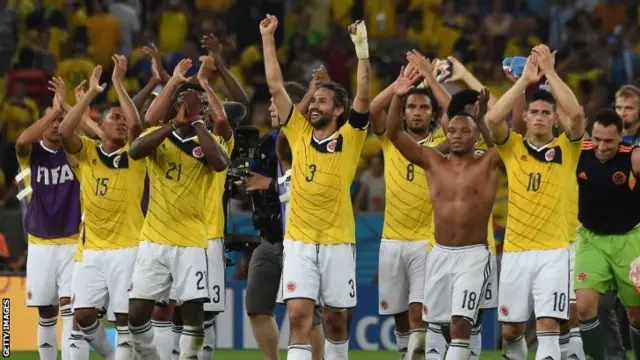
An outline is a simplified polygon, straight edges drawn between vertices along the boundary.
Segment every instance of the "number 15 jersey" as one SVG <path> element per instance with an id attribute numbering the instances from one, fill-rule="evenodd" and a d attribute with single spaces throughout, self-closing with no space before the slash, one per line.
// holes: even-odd
<path id="1" fill-rule="evenodd" d="M 208 166 L 197 137 L 182 139 L 176 132 L 172 132 L 155 150 L 147 159 L 147 171 L 149 178 L 149 204 L 143 228 L 140 234 L 140 239 L 162 244 L 184 247 L 207 247 L 207 242 L 204 207 L 206 192 L 213 185 L 214 173 Z M 144 136 L 160 128 L 153 127 L 146 130 L 141 136 Z"/>
<path id="2" fill-rule="evenodd" d="M 533 250 L 546 250 L 567 248 L 570 240 L 567 224 L 570 204 L 570 186 L 576 186 L 575 173 L 581 149 L 582 140 L 571 142 L 564 133 L 539 149 L 534 147 L 520 135 L 511 131 L 505 144 L 497 145 L 497 149 L 505 165 L 508 179 L 508 214 L 505 237 L 504 251 L 509 252 Z"/>
<path id="3" fill-rule="evenodd" d="M 304 116 L 293 106 L 288 121 L 283 130 L 291 146 L 293 157 L 290 205 L 287 222 L 285 239 L 317 244 L 342 244 L 355 242 L 355 224 L 350 192 L 350 187 L 355 175 L 363 146 L 367 136 L 368 114 L 361 114 L 351 111 L 351 119 L 334 134 L 323 140 L 317 140 L 312 133 L 314 129 Z"/>

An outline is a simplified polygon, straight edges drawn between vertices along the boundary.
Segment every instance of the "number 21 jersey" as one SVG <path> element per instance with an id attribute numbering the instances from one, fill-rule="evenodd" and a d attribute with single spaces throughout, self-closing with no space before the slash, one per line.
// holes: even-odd
<path id="1" fill-rule="evenodd" d="M 558 249 L 567 248 L 570 240 L 568 226 L 571 186 L 576 186 L 575 173 L 581 149 L 582 141 L 570 141 L 564 133 L 539 149 L 534 147 L 520 135 L 511 131 L 505 144 L 497 145 L 497 149 L 505 165 L 508 179 L 508 214 L 504 248 L 505 252 Z"/>
<path id="2" fill-rule="evenodd" d="M 196 136 L 183 140 L 176 132 L 172 132 L 155 150 L 147 159 L 147 171 L 149 178 L 149 204 L 140 239 L 162 244 L 186 247 L 207 247 L 207 242 L 205 220 L 205 200 L 207 190 L 213 185 L 214 173 L 207 164 L 203 153 Z M 146 130 L 141 136 L 144 136 L 160 128 L 153 127 Z"/>

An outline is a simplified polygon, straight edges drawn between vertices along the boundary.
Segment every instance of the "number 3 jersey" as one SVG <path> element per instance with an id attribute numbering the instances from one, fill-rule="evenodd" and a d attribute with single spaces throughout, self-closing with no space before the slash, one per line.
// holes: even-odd
<path id="1" fill-rule="evenodd" d="M 129 144 L 108 155 L 97 142 L 82 135 L 82 149 L 77 153 L 73 155 L 78 162 L 77 176 L 80 183 L 84 220 L 82 240 L 86 249 L 107 250 L 137 246 L 139 234 L 144 219 L 140 204 L 144 188 L 145 168 L 145 161 L 135 161 L 128 156 Z"/>
<path id="2" fill-rule="evenodd" d="M 508 252 L 567 248 L 571 239 L 568 229 L 571 200 L 571 188 L 576 186 L 575 173 L 583 141 L 570 141 L 564 133 L 539 149 L 533 146 L 520 135 L 511 131 L 505 144 L 495 145 L 505 165 L 508 179 L 508 214 L 505 238 L 504 251 Z"/>
<path id="3" fill-rule="evenodd" d="M 317 140 L 313 134 L 313 128 L 306 118 L 293 106 L 288 121 L 283 130 L 290 144 L 293 155 L 290 206 L 287 221 L 285 239 L 317 244 L 342 244 L 355 242 L 355 225 L 350 193 L 350 187 L 354 178 L 364 143 L 367 136 L 368 114 L 361 114 L 351 111 L 351 119 L 334 134 L 323 140 Z"/>
<path id="4" fill-rule="evenodd" d="M 176 132 L 172 132 L 155 150 L 147 159 L 147 170 L 149 178 L 149 204 L 145 220 L 140 235 L 140 239 L 162 244 L 184 247 L 207 247 L 207 238 L 205 202 L 208 190 L 213 186 L 214 172 L 207 164 L 201 147 L 196 136 L 185 139 L 181 138 Z M 159 127 L 151 127 L 140 136 L 144 136 L 159 129 Z"/>

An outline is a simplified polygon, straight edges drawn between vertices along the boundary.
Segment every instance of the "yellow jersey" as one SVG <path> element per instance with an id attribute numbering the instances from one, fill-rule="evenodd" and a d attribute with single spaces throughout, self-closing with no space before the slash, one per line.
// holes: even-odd
<path id="1" fill-rule="evenodd" d="M 66 87 L 65 100 L 72 106 L 76 104 L 75 93 L 75 88 L 83 81 L 89 79 L 95 66 L 92 60 L 85 58 L 71 58 L 63 60 L 58 64 L 57 71 L 57 76 L 59 76 L 65 81 Z"/>
<path id="2" fill-rule="evenodd" d="M 505 144 L 497 145 L 497 150 L 505 165 L 508 179 L 508 217 L 505 236 L 504 252 L 509 252 L 533 250 L 543 250 L 567 248 L 569 243 L 568 222 L 569 205 L 567 194 L 576 183 L 575 172 L 581 150 L 582 140 L 571 142 L 564 133 L 541 148 L 535 148 L 519 134 L 511 131 Z"/>
<path id="3" fill-rule="evenodd" d="M 285 239 L 323 245 L 351 243 L 355 243 L 355 226 L 353 209 L 350 194 L 350 186 L 353 181 L 367 133 L 366 128 L 356 128 L 348 121 L 334 134 L 323 140 L 317 140 L 313 134 L 313 128 L 307 119 L 293 106 L 288 121 L 283 130 L 291 147 L 293 156 L 290 207 L 287 221 Z"/>
<path id="4" fill-rule="evenodd" d="M 207 189 L 207 197 L 205 204 L 207 235 L 207 239 L 216 239 L 224 237 L 224 228 L 225 222 L 223 204 L 222 203 L 227 170 L 215 174 L 212 186 Z M 234 138 L 233 135 L 226 141 L 220 136 L 213 136 L 225 150 L 230 157 L 234 147 Z"/>
<path id="5" fill-rule="evenodd" d="M 390 240 L 413 241 L 433 239 L 432 221 L 433 209 L 426 177 L 424 169 L 408 161 L 392 143 L 387 136 L 381 136 L 380 140 L 384 158 L 385 202 L 384 221 L 382 233 L 382 238 Z M 432 135 L 428 136 L 417 143 L 426 146 L 435 146 L 441 139 L 435 141 Z"/>
<path id="6" fill-rule="evenodd" d="M 207 231 L 205 223 L 205 202 L 207 190 L 212 187 L 214 179 L 214 171 L 208 167 L 197 137 L 197 135 L 183 140 L 176 132 L 172 132 L 155 150 L 153 154 L 147 158 L 147 172 L 149 179 L 149 204 L 143 227 L 140 236 L 140 240 L 148 240 L 155 243 L 185 247 L 207 247 Z M 157 126 L 148 129 L 140 136 L 144 136 L 161 128 Z"/>
<path id="7" fill-rule="evenodd" d="M 8 143 L 15 143 L 21 134 L 32 124 L 39 119 L 40 115 L 38 105 L 33 99 L 25 98 L 23 103 L 10 98 L 5 100 L 0 109 L 0 128 L 3 128 L 6 133 L 6 139 Z"/>
<path id="8" fill-rule="evenodd" d="M 82 227 L 84 232 L 82 238 L 85 249 L 106 250 L 133 247 L 138 245 L 138 237 L 144 218 L 141 207 L 141 201 L 144 187 L 145 165 L 144 161 L 136 161 L 128 156 L 129 144 L 110 154 L 105 153 L 99 143 L 85 136 L 81 136 L 82 148 L 78 153 L 72 154 L 78 162 L 78 169 L 76 175 L 80 183 L 84 218 Z"/>

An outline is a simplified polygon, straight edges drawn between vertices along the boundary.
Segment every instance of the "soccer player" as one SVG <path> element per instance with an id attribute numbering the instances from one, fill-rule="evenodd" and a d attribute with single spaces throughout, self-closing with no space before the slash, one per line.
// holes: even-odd
<path id="1" fill-rule="evenodd" d="M 127 58 L 114 54 L 113 85 L 117 92 L 120 106 L 111 109 L 100 125 L 103 135 L 100 143 L 74 132 L 90 104 L 107 86 L 99 84 L 102 67 L 97 66 L 91 76 L 87 93 L 68 113 L 60 125 L 59 130 L 64 139 L 64 149 L 78 161 L 77 174 L 80 180 L 84 216 L 83 229 L 84 248 L 81 262 L 77 264 L 78 269 L 74 277 L 74 315 L 86 340 L 97 347 L 109 346 L 96 309 L 102 308 L 108 297 L 110 309 L 115 313 L 117 332 L 115 359 L 127 359 L 133 356 L 127 324 L 128 303 L 127 294 L 138 248 L 138 236 L 144 218 L 140 207 L 145 173 L 145 162 L 134 161 L 130 156 L 128 142 L 137 137 L 142 128 L 138 113 L 124 87 L 123 79 L 127 69 Z"/>
<path id="2" fill-rule="evenodd" d="M 420 353 L 424 352 L 425 325 L 422 320 L 422 302 L 424 295 L 424 270 L 428 246 L 428 240 L 432 235 L 432 206 L 424 170 L 409 161 L 394 147 L 386 133 L 386 118 L 379 103 L 387 99 L 383 92 L 373 100 L 371 105 L 372 131 L 380 138 L 384 157 L 385 195 L 385 211 L 378 267 L 379 311 L 380 315 L 390 315 L 394 317 L 396 341 L 402 357 L 412 358 L 414 350 Z M 405 131 L 420 145 L 433 146 L 437 144 L 430 131 L 431 123 L 438 118 L 440 106 L 430 90 L 423 88 L 412 88 L 407 94 L 404 100 L 403 122 Z M 406 77 L 415 79 L 418 74 L 410 64 L 404 70 Z M 393 99 L 393 84 L 387 91 Z"/>
<path id="3" fill-rule="evenodd" d="M 422 146 L 401 129 L 402 98 L 408 94 L 412 85 L 410 79 L 401 73 L 394 85 L 394 95 L 387 123 L 387 135 L 397 150 L 410 161 L 425 170 L 432 201 L 436 243 L 426 260 L 424 303 L 427 323 L 449 324 L 451 340 L 446 359 L 468 359 L 470 355 L 469 345 L 472 325 L 476 323 L 480 303 L 490 279 L 491 259 L 487 241 L 487 227 L 497 187 L 499 158 L 491 142 L 486 125 L 482 121 L 489 98 L 489 92 L 484 90 L 474 114 L 460 113 L 450 119 L 446 131 L 451 150 L 446 156 L 429 147 Z M 486 153 L 476 153 L 475 147 L 479 128 L 483 133 L 489 149 Z"/>
<path id="4" fill-rule="evenodd" d="M 318 86 L 310 105 L 307 119 L 295 108 L 286 92 L 276 54 L 274 35 L 278 22 L 274 16 L 269 15 L 259 24 L 262 36 L 267 83 L 278 114 L 282 114 L 283 130 L 293 153 L 291 196 L 283 251 L 283 299 L 287 302 L 291 331 L 291 336 L 287 359 L 311 359 L 310 334 L 315 303 L 318 296 L 323 300 L 326 342 L 325 355 L 326 359 L 348 358 L 347 309 L 356 306 L 355 266 L 354 249 L 355 227 L 349 191 L 367 134 L 370 90 L 370 74 L 369 53 L 365 24 L 359 21 L 349 28 L 358 59 L 356 96 L 350 112 L 346 90 L 334 83 L 323 83 Z"/>
<path id="5" fill-rule="evenodd" d="M 628 143 L 634 145 L 640 145 L 640 88 L 633 85 L 623 85 L 615 95 L 615 110 L 619 116 L 623 119 L 623 140 Z"/>
<path id="6" fill-rule="evenodd" d="M 506 167 L 509 186 L 509 220 L 507 225 L 499 288 L 499 319 L 502 323 L 502 334 L 507 343 L 505 356 L 510 359 L 526 359 L 527 349 L 524 334 L 525 326 L 533 310 L 537 317 L 537 335 L 539 344 L 535 359 L 560 359 L 559 334 L 559 323 L 568 320 L 569 300 L 569 248 L 568 219 L 569 187 L 575 186 L 572 176 L 576 168 L 584 132 L 584 116 L 574 95 L 554 70 L 554 56 L 546 46 L 540 45 L 533 49 L 533 54 L 528 58 L 523 74 L 487 114 L 486 118 L 499 153 Z M 546 77 L 559 103 L 568 115 L 564 133 L 557 138 L 553 137 L 553 125 L 558 120 L 555 96 L 544 90 L 537 90 L 528 98 L 524 118 L 527 125 L 527 133 L 524 137 L 510 130 L 505 119 L 516 101 L 530 84 L 537 83 L 542 75 Z"/>
<path id="7" fill-rule="evenodd" d="M 49 84 L 55 89 L 62 89 L 54 97 L 53 106 L 46 111 L 43 117 L 27 128 L 16 140 L 16 152 L 21 171 L 16 178 L 20 180 L 25 179 L 26 188 L 17 197 L 31 196 L 25 216 L 25 227 L 28 233 L 27 282 L 27 306 L 37 307 L 39 316 L 37 340 L 40 358 L 44 360 L 55 360 L 58 352 L 58 344 L 56 330 L 58 307 L 63 320 L 62 345 L 62 359 L 69 360 L 69 339 L 72 331 L 71 282 L 73 267 L 73 258 L 78 240 L 81 216 L 80 199 L 80 186 L 68 162 L 58 130 L 64 114 L 64 81 L 55 77 Z"/>
<path id="8" fill-rule="evenodd" d="M 631 328 L 631 342 L 637 358 L 640 352 L 640 294 L 628 276 L 631 264 L 640 252 L 640 211 L 638 205 L 640 198 L 640 189 L 635 181 L 640 175 L 640 149 L 622 142 L 624 123 L 620 116 L 610 109 L 603 109 L 597 115 L 591 131 L 591 139 L 584 142 L 576 173 L 579 189 L 579 220 L 582 226 L 578 228 L 578 236 L 574 274 L 580 330 L 583 338 L 585 353 L 595 359 L 605 359 L 605 335 L 598 321 L 598 309 L 599 295 L 608 291 L 612 282 L 615 286 L 618 298 L 626 308 Z"/>
<path id="9" fill-rule="evenodd" d="M 225 171 L 230 161 L 226 152 L 215 140 L 204 123 L 202 102 L 196 85 L 179 86 L 187 82 L 185 75 L 191 65 L 189 61 L 180 63 L 175 69 L 172 77 L 156 100 L 162 108 L 168 106 L 170 95 L 176 91 L 178 96 L 175 106 L 177 116 L 165 124 L 147 129 L 144 134 L 133 142 L 130 155 L 136 159 L 147 158 L 147 168 L 150 181 L 150 203 L 140 236 L 140 250 L 132 278 L 129 309 L 131 314 L 129 324 L 136 348 L 143 358 L 159 358 L 156 348 L 152 343 L 153 335 L 150 321 L 155 301 L 167 301 L 171 295 L 181 307 L 180 315 L 184 324 L 179 342 L 180 358 L 195 358 L 202 347 L 204 334 L 203 303 L 210 301 L 207 268 L 207 232 L 205 214 L 205 203 L 206 193 L 213 184 L 215 172 Z M 216 117 L 225 117 L 221 104 L 215 95 L 209 105 Z M 200 73 L 206 72 L 206 66 L 201 66 Z"/>

